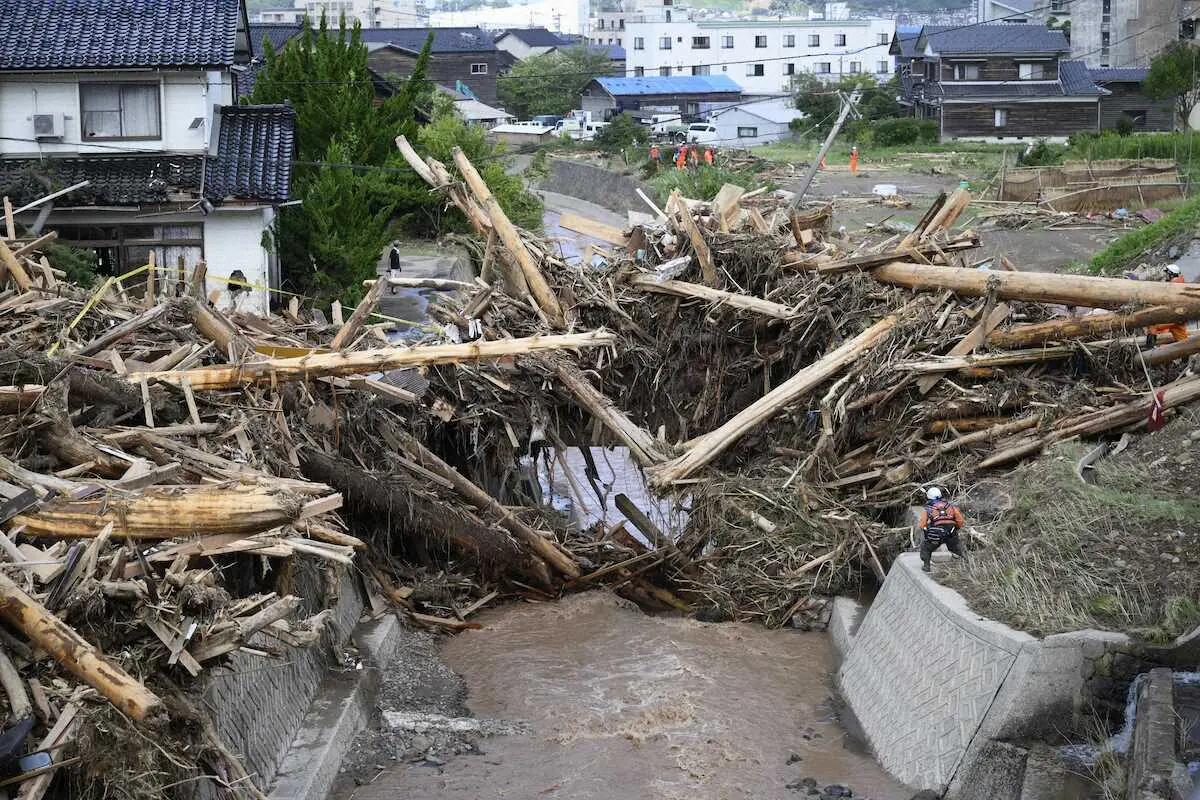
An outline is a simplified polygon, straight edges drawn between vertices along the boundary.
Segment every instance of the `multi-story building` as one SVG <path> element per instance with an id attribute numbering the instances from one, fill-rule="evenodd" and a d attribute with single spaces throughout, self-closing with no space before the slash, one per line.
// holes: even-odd
<path id="1" fill-rule="evenodd" d="M 323 15 L 333 22 L 345 15 L 348 21 L 357 20 L 366 28 L 380 28 L 412 27 L 426 23 L 428 18 L 423 6 L 412 0 L 293 0 L 293 5 L 261 10 L 255 16 L 255 22 L 266 23 L 298 23 L 305 17 L 317 22 Z"/>
<path id="2" fill-rule="evenodd" d="M 1181 38 L 1193 39 L 1195 35 L 1194 19 L 1200 15 L 1200 3 L 1195 0 L 1141 0 L 1133 4 L 1126 0 L 1051 0 L 1051 15 L 1060 20 L 1071 22 L 1071 57 L 1085 62 L 1089 67 L 1106 68 L 1131 68 L 1148 67 L 1153 58 Z"/>
<path id="3" fill-rule="evenodd" d="M 740 84 L 747 94 L 772 94 L 788 90 L 792 77 L 805 71 L 830 80 L 853 74 L 870 74 L 882 82 L 892 78 L 893 62 L 888 50 L 895 30 L 894 19 L 871 19 L 801 20 L 797 19 L 705 20 L 676 19 L 668 21 L 626 21 L 624 40 L 628 72 L 634 76 L 725 75 Z"/>
<path id="4" fill-rule="evenodd" d="M 978 23 L 999 22 L 1014 24 L 1025 24 L 1045 21 L 1053 6 L 1063 6 L 1071 0 L 978 0 L 977 19 Z"/>
<path id="5" fill-rule="evenodd" d="M 628 47 L 624 40 L 627 23 L 640 22 L 671 22 L 675 19 L 690 18 L 690 10 L 685 8 L 677 8 L 673 0 L 623 0 L 620 11 L 594 13 L 589 19 L 585 35 L 589 44 Z"/>

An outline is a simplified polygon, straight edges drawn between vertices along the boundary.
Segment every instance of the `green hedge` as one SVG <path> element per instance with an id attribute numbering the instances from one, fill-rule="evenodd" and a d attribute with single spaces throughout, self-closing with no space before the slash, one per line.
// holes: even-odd
<path id="1" fill-rule="evenodd" d="M 883 119 L 871 124 L 872 143 L 879 146 L 889 146 L 910 145 L 919 143 L 932 144 L 937 142 L 938 135 L 937 124 L 933 121 L 925 121 L 909 117 Z"/>

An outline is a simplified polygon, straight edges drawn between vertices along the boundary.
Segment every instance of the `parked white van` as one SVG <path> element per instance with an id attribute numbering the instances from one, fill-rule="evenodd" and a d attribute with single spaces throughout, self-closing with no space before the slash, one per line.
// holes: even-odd
<path id="1" fill-rule="evenodd" d="M 687 134 L 687 142 L 703 144 L 712 144 L 719 141 L 719 135 L 715 125 L 708 123 L 694 123 L 688 127 Z"/>

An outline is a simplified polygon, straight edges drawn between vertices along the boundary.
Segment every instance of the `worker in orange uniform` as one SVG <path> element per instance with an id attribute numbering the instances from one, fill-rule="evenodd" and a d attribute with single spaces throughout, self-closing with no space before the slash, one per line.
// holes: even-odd
<path id="1" fill-rule="evenodd" d="M 715 154 L 712 146 L 711 145 L 706 148 L 704 155 L 704 160 L 706 164 L 710 167 L 714 165 L 715 161 Z"/>
<path id="2" fill-rule="evenodd" d="M 649 151 L 649 160 L 653 163 L 656 170 L 658 169 L 660 158 L 660 152 L 658 144 L 652 144 Z"/>
<path id="3" fill-rule="evenodd" d="M 686 165 L 689 149 L 686 144 L 680 146 L 679 152 L 676 164 L 678 170 L 684 170 Z"/>
<path id="4" fill-rule="evenodd" d="M 698 167 L 700 160 L 699 147 L 692 147 L 689 152 L 690 166 L 694 168 Z"/>
<path id="5" fill-rule="evenodd" d="M 1178 342 L 1188 338 L 1187 328 L 1184 323 L 1175 322 L 1150 326 L 1147 331 L 1146 348 L 1155 347 L 1158 335 L 1170 335 L 1174 341 Z M 1164 280 L 1173 283 L 1186 283 L 1177 264 L 1168 264 L 1165 268 Z"/>
<path id="6" fill-rule="evenodd" d="M 850 172 L 855 175 L 857 174 L 858 156 L 858 151 L 857 146 L 852 146 L 850 154 Z"/>

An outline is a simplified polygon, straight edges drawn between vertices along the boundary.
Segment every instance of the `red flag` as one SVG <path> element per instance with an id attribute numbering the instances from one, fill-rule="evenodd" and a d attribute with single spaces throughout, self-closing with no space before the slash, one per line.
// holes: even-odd
<path id="1" fill-rule="evenodd" d="M 1147 431 L 1152 432 L 1157 431 L 1165 425 L 1165 402 L 1164 391 L 1159 391 L 1155 393 L 1152 404 L 1149 411 L 1149 415 L 1147 425 Z"/>

